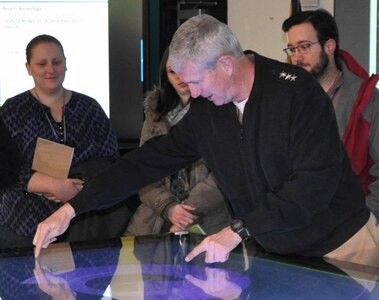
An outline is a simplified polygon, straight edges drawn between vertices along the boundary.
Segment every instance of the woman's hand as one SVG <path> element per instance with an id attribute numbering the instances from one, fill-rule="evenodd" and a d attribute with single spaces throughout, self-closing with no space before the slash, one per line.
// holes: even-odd
<path id="1" fill-rule="evenodd" d="M 189 205 L 185 204 L 178 204 L 169 208 L 168 213 L 168 218 L 173 225 L 172 226 L 170 230 L 171 232 L 185 230 L 197 219 L 197 216 L 193 213 L 195 212 L 195 208 Z"/>
<path id="2" fill-rule="evenodd" d="M 65 179 L 61 179 L 37 172 L 30 178 L 28 185 L 27 192 L 41 194 L 51 201 L 60 202 L 64 203 L 70 200 L 74 197 L 81 191 L 84 181 L 80 179 L 75 179 L 69 178 Z"/>
<path id="3" fill-rule="evenodd" d="M 72 179 L 68 178 L 70 179 L 58 179 L 58 180 L 55 185 L 51 187 L 51 192 L 42 194 L 48 199 L 57 202 L 62 202 L 64 203 L 70 200 L 78 194 L 81 190 L 83 186 L 84 182 L 80 179 Z"/>

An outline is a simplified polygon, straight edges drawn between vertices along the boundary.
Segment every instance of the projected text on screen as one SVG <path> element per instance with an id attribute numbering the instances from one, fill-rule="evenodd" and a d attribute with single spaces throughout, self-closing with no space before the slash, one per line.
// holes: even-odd
<path id="1" fill-rule="evenodd" d="M 108 1 L 104 0 L 80 1 L 43 1 L 0 1 L 0 101 L 0 105 L 8 98 L 32 88 L 34 84 L 32 79 L 27 73 L 25 66 L 26 59 L 25 50 L 27 43 L 35 36 L 41 34 L 51 34 L 60 40 L 64 48 L 68 68 L 64 84 L 65 88 L 89 95 L 97 100 L 109 117 L 109 69 L 108 28 Z"/>

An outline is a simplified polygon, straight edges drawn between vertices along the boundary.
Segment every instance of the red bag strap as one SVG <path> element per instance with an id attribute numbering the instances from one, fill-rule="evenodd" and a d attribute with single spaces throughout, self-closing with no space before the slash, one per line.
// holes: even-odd
<path id="1" fill-rule="evenodd" d="M 370 77 L 364 68 L 355 60 L 351 54 L 344 50 L 340 49 L 339 53 L 345 64 L 348 69 L 356 75 L 364 80 L 360 88 L 358 93 L 357 98 L 353 106 L 352 111 L 343 139 L 344 144 L 352 133 L 351 131 L 359 117 L 366 107 L 371 98 L 373 92 L 379 79 L 379 74 L 374 74 Z"/>
<path id="2" fill-rule="evenodd" d="M 368 79 L 369 77 L 368 73 L 367 72 L 356 60 L 351 54 L 344 50 L 340 49 L 339 51 L 339 55 L 342 59 L 344 62 L 346 66 L 350 71 L 364 80 Z"/>

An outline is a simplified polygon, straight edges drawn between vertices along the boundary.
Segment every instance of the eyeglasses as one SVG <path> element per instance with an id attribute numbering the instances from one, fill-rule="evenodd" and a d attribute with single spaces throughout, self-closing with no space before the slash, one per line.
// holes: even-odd
<path id="1" fill-rule="evenodd" d="M 297 50 L 300 54 L 305 54 L 309 52 L 312 45 L 319 43 L 321 42 L 319 41 L 315 41 L 317 42 L 309 42 L 303 43 L 298 46 L 294 47 L 289 47 L 282 50 L 289 56 L 294 56 Z"/>

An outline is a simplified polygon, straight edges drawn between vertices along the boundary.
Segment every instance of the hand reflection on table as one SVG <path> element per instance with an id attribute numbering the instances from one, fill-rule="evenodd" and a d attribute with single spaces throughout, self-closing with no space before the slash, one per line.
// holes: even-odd
<path id="1" fill-rule="evenodd" d="M 188 235 L 178 236 L 171 234 L 164 237 L 147 236 L 143 237 L 135 237 L 134 244 L 134 253 L 136 257 L 141 263 L 142 274 L 144 283 L 144 293 L 145 297 L 165 299 L 165 297 L 173 299 L 206 299 L 210 298 L 225 299 L 235 299 L 239 298 L 243 290 L 250 286 L 251 282 L 249 278 L 244 275 L 245 269 L 245 264 L 244 257 L 236 253 L 232 253 L 227 263 L 205 264 L 203 257 L 197 257 L 190 262 L 186 262 L 184 258 L 188 253 L 196 242 L 194 236 L 189 237 Z"/>
<path id="2" fill-rule="evenodd" d="M 35 260 L 35 266 L 34 273 L 39 289 L 48 295 L 52 297 L 53 300 L 69 300 L 76 299 L 76 295 L 71 289 L 67 281 L 60 277 L 55 275 L 45 266 L 41 267 L 41 266 L 38 260 Z"/>
<path id="3" fill-rule="evenodd" d="M 208 295 L 221 299 L 238 299 L 242 291 L 241 287 L 234 283 L 228 280 L 229 274 L 226 270 L 215 268 L 206 267 L 205 269 L 206 279 L 204 280 L 197 278 L 190 274 L 186 275 L 185 277 L 190 283 L 204 291 Z"/>
<path id="4" fill-rule="evenodd" d="M 164 299 L 173 298 L 182 300 L 215 298 L 220 299 L 300 299 L 357 299 L 377 299 L 379 292 L 379 286 L 374 282 L 371 288 L 351 277 L 343 270 L 319 258 L 304 258 L 296 256 L 290 257 L 270 254 L 255 246 L 238 247 L 232 251 L 228 260 L 223 263 L 205 264 L 202 255 L 187 263 L 184 258 L 191 249 L 200 242 L 196 236 L 191 234 L 180 237 L 172 235 L 164 237 L 135 237 L 134 254 L 141 263 L 142 274 L 144 283 L 144 294 L 151 298 Z M 373 270 L 374 275 L 379 273 Z"/>
<path id="5" fill-rule="evenodd" d="M 105 299 L 104 294 L 107 290 L 114 275 L 118 264 L 121 246 L 121 240 L 115 239 L 107 244 L 89 241 L 85 243 L 64 243 L 54 244 L 43 251 L 36 261 L 33 256 L 33 265 L 28 265 L 34 276 L 24 276 L 20 283 L 22 286 L 21 294 L 26 296 L 25 288 L 32 289 L 33 294 L 29 293 L 32 297 L 14 298 L 15 299 L 45 299 L 45 298 L 57 300 L 76 299 Z"/>

